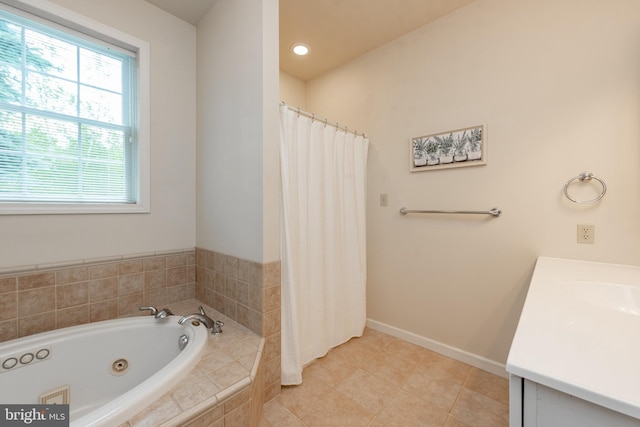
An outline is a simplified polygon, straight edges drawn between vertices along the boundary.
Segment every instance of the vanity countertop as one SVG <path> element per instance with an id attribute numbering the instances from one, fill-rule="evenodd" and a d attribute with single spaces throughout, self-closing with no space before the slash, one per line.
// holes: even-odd
<path id="1" fill-rule="evenodd" d="M 523 309 L 507 360 L 507 371 L 513 374 L 636 418 L 640 417 L 640 266 L 622 265 L 545 257 L 540 257 L 537 261 Z"/>

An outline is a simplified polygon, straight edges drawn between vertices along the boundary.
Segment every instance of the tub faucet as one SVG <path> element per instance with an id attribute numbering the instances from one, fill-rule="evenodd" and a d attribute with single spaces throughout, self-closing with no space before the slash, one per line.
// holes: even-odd
<path id="1" fill-rule="evenodd" d="M 141 311 L 145 311 L 149 310 L 154 317 L 159 320 L 162 320 L 173 314 L 170 309 L 166 308 L 159 310 L 156 308 L 152 306 L 145 306 L 143 307 L 139 307 L 140 312 Z"/>
<path id="2" fill-rule="evenodd" d="M 202 306 L 199 306 L 199 313 L 195 313 L 184 316 L 179 319 L 178 323 L 181 325 L 185 324 L 188 320 L 195 320 L 203 323 L 206 328 L 210 330 L 212 335 L 216 335 L 222 333 L 222 327 L 225 324 L 221 321 L 215 321 L 206 314 Z"/>

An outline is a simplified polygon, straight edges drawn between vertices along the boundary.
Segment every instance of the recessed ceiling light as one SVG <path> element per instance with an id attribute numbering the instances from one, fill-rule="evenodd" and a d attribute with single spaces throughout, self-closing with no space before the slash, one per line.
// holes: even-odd
<path id="1" fill-rule="evenodd" d="M 309 51 L 309 47 L 307 45 L 303 44 L 295 44 L 292 48 L 293 52 L 297 55 L 302 56 L 307 55 Z"/>

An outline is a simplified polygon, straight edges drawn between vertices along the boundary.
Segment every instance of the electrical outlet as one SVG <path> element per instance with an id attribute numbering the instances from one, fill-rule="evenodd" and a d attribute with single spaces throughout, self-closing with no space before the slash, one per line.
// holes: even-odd
<path id="1" fill-rule="evenodd" d="M 387 194 L 383 194 L 385 193 L 381 194 L 380 195 L 380 206 L 388 206 L 388 198 Z"/>
<path id="2" fill-rule="evenodd" d="M 595 244 L 595 226 L 593 225 L 577 224 L 577 243 L 588 244 Z"/>

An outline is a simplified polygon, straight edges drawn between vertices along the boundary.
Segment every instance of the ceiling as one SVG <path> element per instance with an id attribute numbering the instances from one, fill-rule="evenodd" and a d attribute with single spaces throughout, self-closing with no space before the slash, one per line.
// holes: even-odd
<path id="1" fill-rule="evenodd" d="M 474 1 L 468 0 L 280 0 L 280 69 L 302 80 L 307 81 L 384 44 L 416 29 Z M 200 20 L 217 0 L 145 0 L 194 25 Z M 296 43 L 303 43 L 311 47 L 308 56 L 301 57 L 291 53 L 291 47 Z"/>

